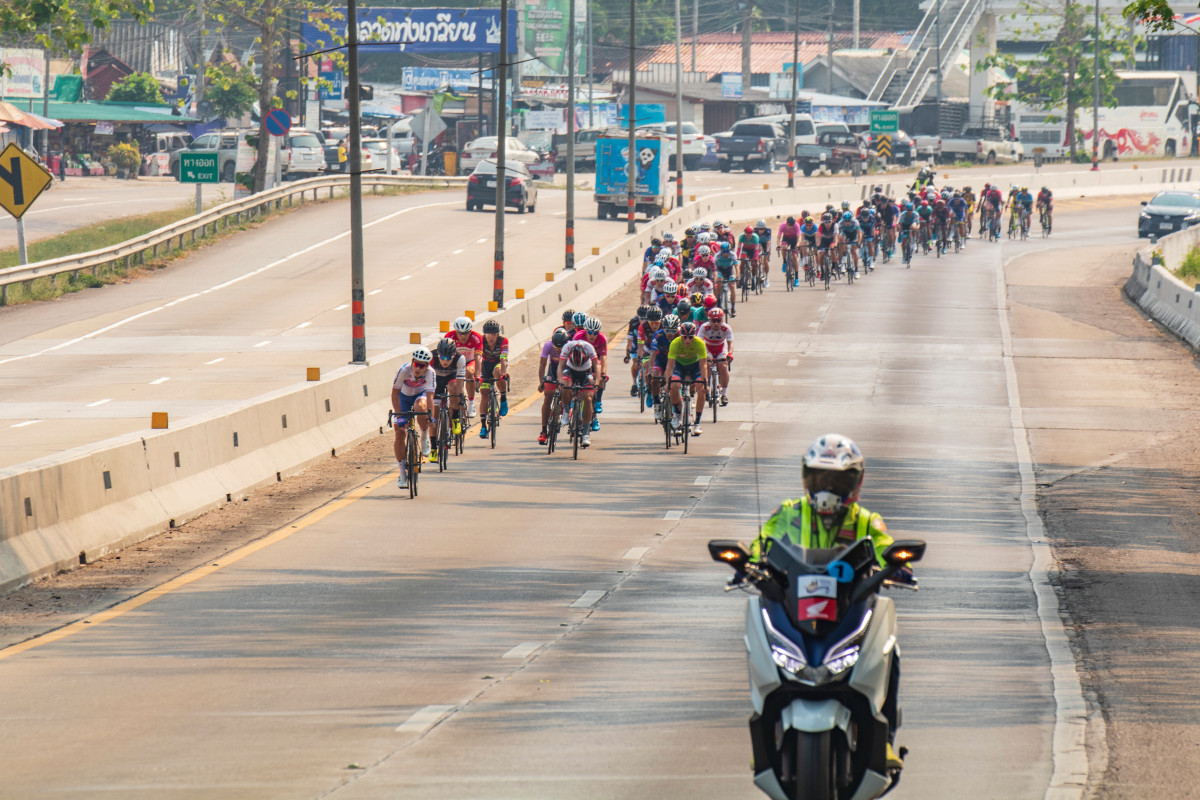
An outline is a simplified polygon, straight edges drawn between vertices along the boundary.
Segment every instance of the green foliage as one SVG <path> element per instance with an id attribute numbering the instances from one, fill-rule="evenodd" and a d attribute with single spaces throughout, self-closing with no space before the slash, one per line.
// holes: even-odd
<path id="1" fill-rule="evenodd" d="M 135 142 L 120 142 L 110 146 L 107 152 L 108 157 L 113 163 L 117 167 L 129 169 L 135 168 L 141 163 L 141 155 Z"/>
<path id="2" fill-rule="evenodd" d="M 1175 273 L 1178 277 L 1185 279 L 1200 280 L 1200 247 L 1192 247 L 1185 256 L 1181 264 Z"/>
<path id="3" fill-rule="evenodd" d="M 113 19 L 126 16 L 144 23 L 154 8 L 152 0 L 4 0 L 0 5 L 0 34 L 8 41 L 24 36 L 34 36 L 40 44 L 60 53 L 74 50 L 91 39 L 89 27 L 105 31 Z"/>
<path id="4" fill-rule="evenodd" d="M 256 82 L 247 70 L 239 69 L 226 61 L 207 66 L 204 97 L 216 115 L 224 119 L 238 119 L 250 111 L 257 97 Z"/>
<path id="5" fill-rule="evenodd" d="M 976 70 L 999 69 L 1007 73 L 1009 79 L 989 86 L 985 91 L 996 100 L 1010 101 L 1015 100 L 1044 110 L 1064 113 L 1072 159 L 1077 151 L 1076 110 L 1092 105 L 1095 77 L 1094 40 L 1096 35 L 1091 8 L 1073 0 L 1066 0 L 1054 5 L 1035 5 L 1029 2 L 1021 3 L 1026 16 L 1033 17 L 1050 14 L 1055 17 L 1054 26 L 1048 26 L 1034 22 L 1026 29 L 1017 31 L 1017 37 L 1048 42 L 1034 60 L 1009 53 L 992 53 L 977 64 Z M 1133 51 L 1124 28 L 1113 25 L 1106 17 L 1102 17 L 1099 41 L 1100 104 L 1106 107 L 1116 107 L 1117 68 L 1133 63 Z"/>
<path id="6" fill-rule="evenodd" d="M 1122 13 L 1125 18 L 1137 19 L 1145 25 L 1148 33 L 1168 33 L 1173 31 L 1175 13 L 1167 0 L 1135 0 L 1124 7 Z"/>
<path id="7" fill-rule="evenodd" d="M 154 76 L 146 72 L 141 72 L 128 75 L 114 83 L 105 99 L 109 101 L 118 102 L 153 103 L 160 104 L 165 103 L 158 81 Z"/>

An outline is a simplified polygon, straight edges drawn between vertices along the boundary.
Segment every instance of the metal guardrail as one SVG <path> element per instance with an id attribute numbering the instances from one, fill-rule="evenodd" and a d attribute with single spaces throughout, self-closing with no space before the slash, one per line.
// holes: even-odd
<path id="1" fill-rule="evenodd" d="M 326 189 L 331 199 L 337 191 L 349 188 L 350 176 L 336 175 L 301 180 L 218 206 L 136 238 L 102 249 L 0 270 L 0 307 L 8 303 L 8 287 L 17 284 L 32 285 L 33 280 L 49 276 L 52 284 L 59 275 L 87 272 L 96 277 L 104 269 L 126 268 L 145 263 L 147 251 L 152 258 L 184 247 L 189 238 L 191 243 L 229 225 L 231 218 L 238 225 L 245 219 L 255 219 L 272 210 L 295 205 L 296 197 L 303 203 L 311 191 L 314 202 Z M 392 176 L 380 174 L 366 174 L 362 176 L 362 186 L 374 188 L 424 186 L 433 188 L 465 186 L 467 179 L 463 177 Z"/>

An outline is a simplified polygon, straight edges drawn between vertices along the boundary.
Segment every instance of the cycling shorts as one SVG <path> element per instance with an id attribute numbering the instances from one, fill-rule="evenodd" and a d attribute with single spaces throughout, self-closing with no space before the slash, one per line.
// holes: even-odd
<path id="1" fill-rule="evenodd" d="M 728 356 L 728 343 L 723 341 L 718 347 L 714 347 L 706 343 L 706 347 L 709 361 L 725 361 Z"/>
<path id="2" fill-rule="evenodd" d="M 723 281 L 731 281 L 734 273 L 734 265 L 725 266 L 716 266 L 716 273 Z"/>
<path id="3" fill-rule="evenodd" d="M 441 395 L 447 392 L 447 388 L 452 381 L 456 380 L 456 375 L 444 375 L 446 376 L 436 375 L 435 395 Z"/>
<path id="4" fill-rule="evenodd" d="M 698 382 L 702 381 L 702 376 L 701 363 L 698 361 L 694 363 L 687 365 L 676 362 L 672 378 L 687 382 Z"/>
<path id="5" fill-rule="evenodd" d="M 858 240 L 861 231 L 856 230 L 851 232 L 844 232 L 840 235 L 845 239 L 847 244 L 856 244 Z"/>
<path id="6" fill-rule="evenodd" d="M 479 376 L 481 379 L 481 386 L 489 389 L 493 381 L 494 372 L 496 367 L 500 365 L 501 361 L 488 361 L 484 360 Z"/>
<path id="7" fill-rule="evenodd" d="M 669 359 L 667 350 L 657 351 L 653 360 L 652 372 L 656 377 L 660 377 L 664 374 Z"/>
<path id="8" fill-rule="evenodd" d="M 805 245 L 810 248 L 815 248 L 817 245 L 817 239 L 816 235 L 804 235 L 803 237 Z"/>
<path id="9" fill-rule="evenodd" d="M 408 423 L 408 419 L 405 415 L 411 412 L 413 407 L 417 400 L 424 396 L 423 394 L 419 395 L 407 395 L 401 392 L 399 396 L 400 404 L 399 414 L 394 416 L 393 421 L 394 426 L 398 428 L 405 427 Z"/>
<path id="10" fill-rule="evenodd" d="M 828 250 L 833 246 L 834 240 L 833 238 L 826 238 L 822 237 L 818 246 L 818 249 L 823 250 Z"/>
<path id="11" fill-rule="evenodd" d="M 564 375 L 564 388 L 576 388 L 582 390 L 589 390 L 595 388 L 593 381 L 593 374 L 591 370 L 586 370 L 582 371 L 566 368 Z"/>
<path id="12" fill-rule="evenodd" d="M 543 380 L 543 391 L 547 396 L 554 393 L 554 392 L 558 387 L 558 382 L 556 376 L 553 374 L 549 374 Z"/>
<path id="13" fill-rule="evenodd" d="M 795 248 L 798 244 L 799 238 L 798 236 L 783 236 L 781 239 L 781 245 L 785 244 L 791 248 Z"/>

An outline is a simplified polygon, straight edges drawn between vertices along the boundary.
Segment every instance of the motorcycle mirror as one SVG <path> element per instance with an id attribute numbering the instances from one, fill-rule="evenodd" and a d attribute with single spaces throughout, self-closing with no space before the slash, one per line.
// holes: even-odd
<path id="1" fill-rule="evenodd" d="M 926 542 L 922 540 L 901 540 L 895 542 L 884 552 L 884 559 L 890 564 L 900 566 L 908 563 L 920 561 L 923 557 L 926 547 Z"/>
<path id="2" fill-rule="evenodd" d="M 735 570 L 741 572 L 749 560 L 749 554 L 745 546 L 741 542 L 734 540 L 711 540 L 708 544 L 709 552 L 714 561 L 727 564 Z"/>

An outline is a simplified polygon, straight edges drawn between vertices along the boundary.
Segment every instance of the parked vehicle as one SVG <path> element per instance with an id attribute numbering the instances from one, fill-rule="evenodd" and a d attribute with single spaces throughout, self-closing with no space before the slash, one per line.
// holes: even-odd
<path id="1" fill-rule="evenodd" d="M 245 136 L 245 131 L 230 129 L 201 135 L 186 146 L 171 152 L 169 160 L 169 171 L 178 181 L 180 177 L 180 156 L 183 152 L 196 153 L 218 153 L 218 165 L 219 175 L 222 182 L 233 182 L 237 167 L 237 148 L 239 135 Z"/>
<path id="2" fill-rule="evenodd" d="M 774 800 L 837 800 L 841 798 L 871 800 L 888 792 L 900 780 L 901 768 L 888 765 L 889 722 L 883 710 L 899 690 L 896 608 L 892 600 L 879 591 L 907 565 L 922 559 L 927 545 L 921 540 L 896 541 L 885 551 L 881 570 L 871 538 L 862 538 L 852 544 L 828 549 L 804 549 L 785 540 L 775 540 L 759 563 L 751 563 L 746 548 L 737 541 L 713 540 L 708 545 L 711 558 L 735 570 L 727 586 L 748 591 L 743 640 L 747 649 L 751 708 L 749 725 L 755 786 Z"/>
<path id="3" fill-rule="evenodd" d="M 372 157 L 372 163 L 374 167 L 386 169 L 388 164 L 388 140 L 383 138 L 362 139 L 362 147 L 370 152 Z M 397 145 L 403 140 L 394 140 L 392 150 L 392 167 L 394 171 L 400 170 L 404 163 L 404 154 Z M 408 150 L 411 151 L 412 143 L 409 139 L 408 144 Z"/>
<path id="4" fill-rule="evenodd" d="M 316 176 L 325 170 L 326 164 L 320 139 L 311 131 L 299 128 L 293 128 L 288 133 L 282 148 L 282 166 L 284 178 L 289 180 Z"/>
<path id="5" fill-rule="evenodd" d="M 1170 190 L 1157 193 L 1151 200 L 1142 202 L 1142 207 L 1139 213 L 1138 236 L 1143 237 L 1153 235 L 1159 237 L 1200 224 L 1200 193 L 1182 190 Z"/>
<path id="6" fill-rule="evenodd" d="M 1010 136 L 1004 128 L 993 126 L 977 126 L 966 126 L 960 136 L 948 138 L 944 137 L 939 140 L 937 155 L 939 161 L 946 162 L 962 160 L 991 164 L 1007 162 L 1014 163 L 1021 161 L 1024 153 L 1021 144 Z"/>
<path id="7" fill-rule="evenodd" d="M 700 167 L 712 138 L 703 134 L 695 123 L 685 121 L 682 125 L 683 136 L 682 141 L 683 164 L 685 169 L 694 170 Z M 664 138 L 668 156 L 668 169 L 676 170 L 675 159 L 677 144 L 676 125 L 673 121 L 640 126 L 637 131 L 657 134 Z"/>
<path id="8" fill-rule="evenodd" d="M 777 161 L 786 163 L 788 151 L 787 135 L 781 126 L 774 123 L 752 122 L 743 121 L 738 123 L 727 133 L 718 134 L 713 137 L 716 143 L 718 161 L 721 172 L 728 172 L 735 167 L 741 167 L 748 173 L 759 167 L 766 172 L 772 172 Z"/>
<path id="9" fill-rule="evenodd" d="M 605 132 L 601 129 L 576 130 L 574 153 L 576 169 L 594 168 L 596 161 L 596 143 L 599 137 Z M 567 168 L 567 134 L 553 134 L 552 139 L 552 148 L 556 169 L 565 172 Z"/>
<path id="10" fill-rule="evenodd" d="M 507 183 L 505 190 L 505 205 L 514 207 L 519 214 L 523 214 L 527 209 L 531 214 L 535 211 L 538 191 L 535 180 L 525 163 L 509 159 L 506 163 L 504 177 Z M 484 159 L 478 163 L 469 177 L 467 185 L 466 207 L 468 211 L 478 209 L 482 210 L 485 205 L 496 206 L 496 186 L 498 162 L 493 159 Z"/>
<path id="11" fill-rule="evenodd" d="M 858 173 L 865 171 L 868 155 L 867 150 L 853 133 L 847 132 L 831 131 L 820 133 L 817 138 L 817 144 L 803 144 L 797 146 L 796 157 L 796 168 L 802 171 L 806 176 L 823 167 L 828 168 L 832 174 L 840 171 Z"/>
<path id="12" fill-rule="evenodd" d="M 334 141 L 323 147 L 326 170 L 330 172 L 346 172 L 349 168 L 349 158 L 342 163 L 339 159 L 338 151 L 340 142 Z M 370 150 L 363 145 L 361 169 L 365 171 L 375 167 Z"/>
<path id="13" fill-rule="evenodd" d="M 472 170 L 481 162 L 486 159 L 498 159 L 498 136 L 479 137 L 466 145 L 462 153 L 459 166 L 460 172 Z M 538 154 L 524 145 L 518 138 L 509 136 L 506 140 L 506 160 L 518 161 L 527 165 L 537 162 L 539 158 Z"/>
<path id="14" fill-rule="evenodd" d="M 635 213 L 644 213 L 648 219 L 656 217 L 673 207 L 675 198 L 670 186 L 666 159 L 663 150 L 669 140 L 648 136 L 640 136 L 635 139 L 636 155 Z M 628 137 L 605 137 L 596 140 L 596 173 L 594 194 L 599 219 L 617 218 L 627 213 L 628 185 Z"/>
<path id="15" fill-rule="evenodd" d="M 936 153 L 936 136 L 933 142 L 920 147 L 917 141 L 901 129 L 891 135 L 891 156 L 888 163 L 910 166 L 914 163 L 932 160 Z M 871 159 L 878 158 L 877 141 L 868 133 L 862 135 L 865 140 Z"/>

